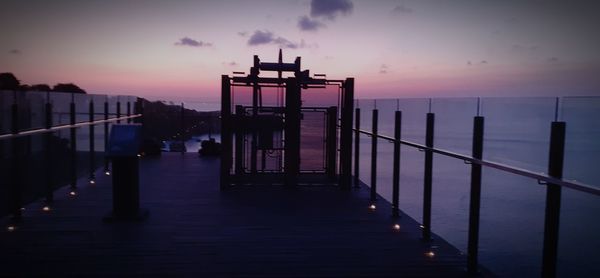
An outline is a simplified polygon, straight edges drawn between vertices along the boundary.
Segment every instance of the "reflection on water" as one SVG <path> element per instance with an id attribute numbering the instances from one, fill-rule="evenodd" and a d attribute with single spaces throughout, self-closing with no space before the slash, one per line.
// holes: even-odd
<path id="1" fill-rule="evenodd" d="M 184 142 L 186 148 L 186 152 L 190 153 L 198 153 L 201 147 L 201 142 L 204 140 L 208 140 L 209 138 L 208 134 L 202 134 L 204 135 L 192 136 L 191 139 Z M 163 151 L 167 152 L 172 151 L 171 148 L 171 144 L 175 142 L 176 143 L 178 143 L 178 141 L 166 140 L 168 141 L 163 141 Z M 221 140 L 220 134 L 213 134 L 212 133 L 211 138 L 216 138 L 214 139 L 218 142 L 222 141 Z"/>

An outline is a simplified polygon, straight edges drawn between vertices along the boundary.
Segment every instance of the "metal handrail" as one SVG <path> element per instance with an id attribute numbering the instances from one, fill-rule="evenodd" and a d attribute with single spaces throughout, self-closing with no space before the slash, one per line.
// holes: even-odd
<path id="1" fill-rule="evenodd" d="M 409 146 L 422 150 L 430 151 L 439 154 L 463 160 L 467 163 L 473 163 L 511 173 L 521 176 L 537 179 L 539 183 L 545 183 L 554 184 L 595 195 L 600 197 L 600 188 L 590 185 L 574 181 L 559 179 L 543 174 L 496 162 L 477 159 L 469 156 L 446 150 L 437 148 L 431 148 L 421 144 L 405 140 L 400 140 L 400 143 Z M 383 139 L 393 143 L 396 140 L 391 136 L 376 134 L 377 138 Z M 357 131 L 368 136 L 373 136 L 373 133 L 360 129 L 358 130 L 354 128 L 353 131 Z"/>
<path id="2" fill-rule="evenodd" d="M 143 114 L 133 114 L 135 115 L 125 116 L 115 118 L 100 120 L 83 122 L 74 124 L 69 124 L 54 126 L 50 128 L 42 128 L 30 130 L 23 131 L 19 132 L 0 135 L 0 140 L 10 139 L 15 138 L 40 134 L 57 131 L 58 130 L 76 128 L 105 123 L 136 118 L 141 117 Z"/>

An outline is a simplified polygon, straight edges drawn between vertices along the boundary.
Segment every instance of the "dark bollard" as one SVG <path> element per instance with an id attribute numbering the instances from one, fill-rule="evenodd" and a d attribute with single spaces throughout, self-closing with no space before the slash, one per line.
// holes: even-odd
<path id="1" fill-rule="evenodd" d="M 550 183 L 547 184 L 545 217 L 543 255 L 542 268 L 542 277 L 556 277 L 556 272 L 557 254 L 559 234 L 559 227 L 561 199 L 561 186 Z M 548 171 L 549 175 L 558 179 L 562 179 L 563 170 L 564 154 L 565 134 L 566 126 L 565 122 L 560 122 L 554 121 L 551 126 L 551 132 Z"/>
<path id="2" fill-rule="evenodd" d="M 107 222 L 136 221 L 143 221 L 148 215 L 148 210 L 140 209 L 139 202 L 139 158 L 138 156 L 141 145 L 141 126 L 136 124 L 126 125 L 113 125 L 111 130 L 108 154 L 112 161 L 113 201 L 113 211 L 103 220 Z"/>
<path id="3" fill-rule="evenodd" d="M 423 224 L 422 234 L 423 240 L 431 240 L 431 212 L 432 190 L 432 168 L 433 152 L 430 150 L 425 150 L 424 184 L 423 215 Z M 427 113 L 426 124 L 426 141 L 425 143 L 428 148 L 433 148 L 434 126 L 435 114 L 431 113 Z"/>
<path id="4" fill-rule="evenodd" d="M 372 202 L 376 201 L 377 191 L 376 193 L 377 185 L 377 150 L 378 118 L 378 110 L 374 109 L 372 113 L 372 138 L 371 161 L 371 181 L 370 194 L 370 198 Z"/>
<path id="5" fill-rule="evenodd" d="M 468 273 L 474 275 L 478 273 L 478 247 L 479 233 L 480 211 L 481 188 L 482 168 L 482 164 L 471 163 L 471 182 L 470 197 L 469 220 L 468 245 L 467 251 L 468 255 L 467 262 Z M 472 149 L 472 158 L 482 160 L 484 128 L 484 117 L 478 116 L 474 118 Z"/>
<path id="6" fill-rule="evenodd" d="M 400 159 L 401 133 L 401 129 L 402 111 L 395 111 L 394 141 L 393 160 L 393 181 L 392 204 L 392 214 L 395 218 L 400 216 L 399 209 L 399 194 L 400 172 Z"/>

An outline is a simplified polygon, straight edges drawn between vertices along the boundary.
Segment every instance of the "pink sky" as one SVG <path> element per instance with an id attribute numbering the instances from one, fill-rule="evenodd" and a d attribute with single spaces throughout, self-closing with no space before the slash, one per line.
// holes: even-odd
<path id="1" fill-rule="evenodd" d="M 499 3 L 467 1 L 356 1 L 341 0 L 235 1 L 82 1 L 68 0 L 45 1 L 4 1 L 0 16 L 0 72 L 12 72 L 26 84 L 73 82 L 92 93 L 125 94 L 164 99 L 186 97 L 200 99 L 216 99 L 219 93 L 220 75 L 238 71 L 248 71 L 255 53 L 265 61 L 275 61 L 279 47 L 284 48 L 284 59 L 291 62 L 297 55 L 302 57 L 303 69 L 310 69 L 312 73 L 326 73 L 329 78 L 355 77 L 357 97 L 446 96 L 471 96 L 484 95 L 531 96 L 600 95 L 600 82 L 597 77 L 600 71 L 600 41 L 597 37 L 600 10 L 593 4 L 575 1 L 559 4 L 528 1 L 503 1 Z"/>

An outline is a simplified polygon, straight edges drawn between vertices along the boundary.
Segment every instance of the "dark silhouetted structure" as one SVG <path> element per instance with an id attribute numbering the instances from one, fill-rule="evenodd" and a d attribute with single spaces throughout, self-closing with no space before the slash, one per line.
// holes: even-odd
<path id="1" fill-rule="evenodd" d="M 294 63 L 284 63 L 280 49 L 278 63 L 262 62 L 255 54 L 253 66 L 247 76 L 222 76 L 222 129 L 221 188 L 244 184 L 270 184 L 277 183 L 289 185 L 308 184 L 334 184 L 346 189 L 350 188 L 351 172 L 353 101 L 354 79 L 350 78 L 343 80 L 334 80 L 310 77 L 309 70 L 301 70 L 301 58 L 297 57 Z M 306 94 L 318 94 L 310 90 L 334 87 L 337 93 L 337 103 L 326 105 L 317 101 L 307 104 Z M 262 72 L 277 72 L 277 77 L 263 77 L 258 75 Z M 313 125 L 323 125 L 323 130 L 317 131 Z M 269 89 L 277 91 L 271 95 L 264 91 Z M 294 76 L 284 77 L 283 73 L 293 73 Z M 242 90 L 250 87 L 252 92 Z M 341 128 L 338 138 L 338 123 Z M 309 136 L 314 139 L 304 141 Z"/>

